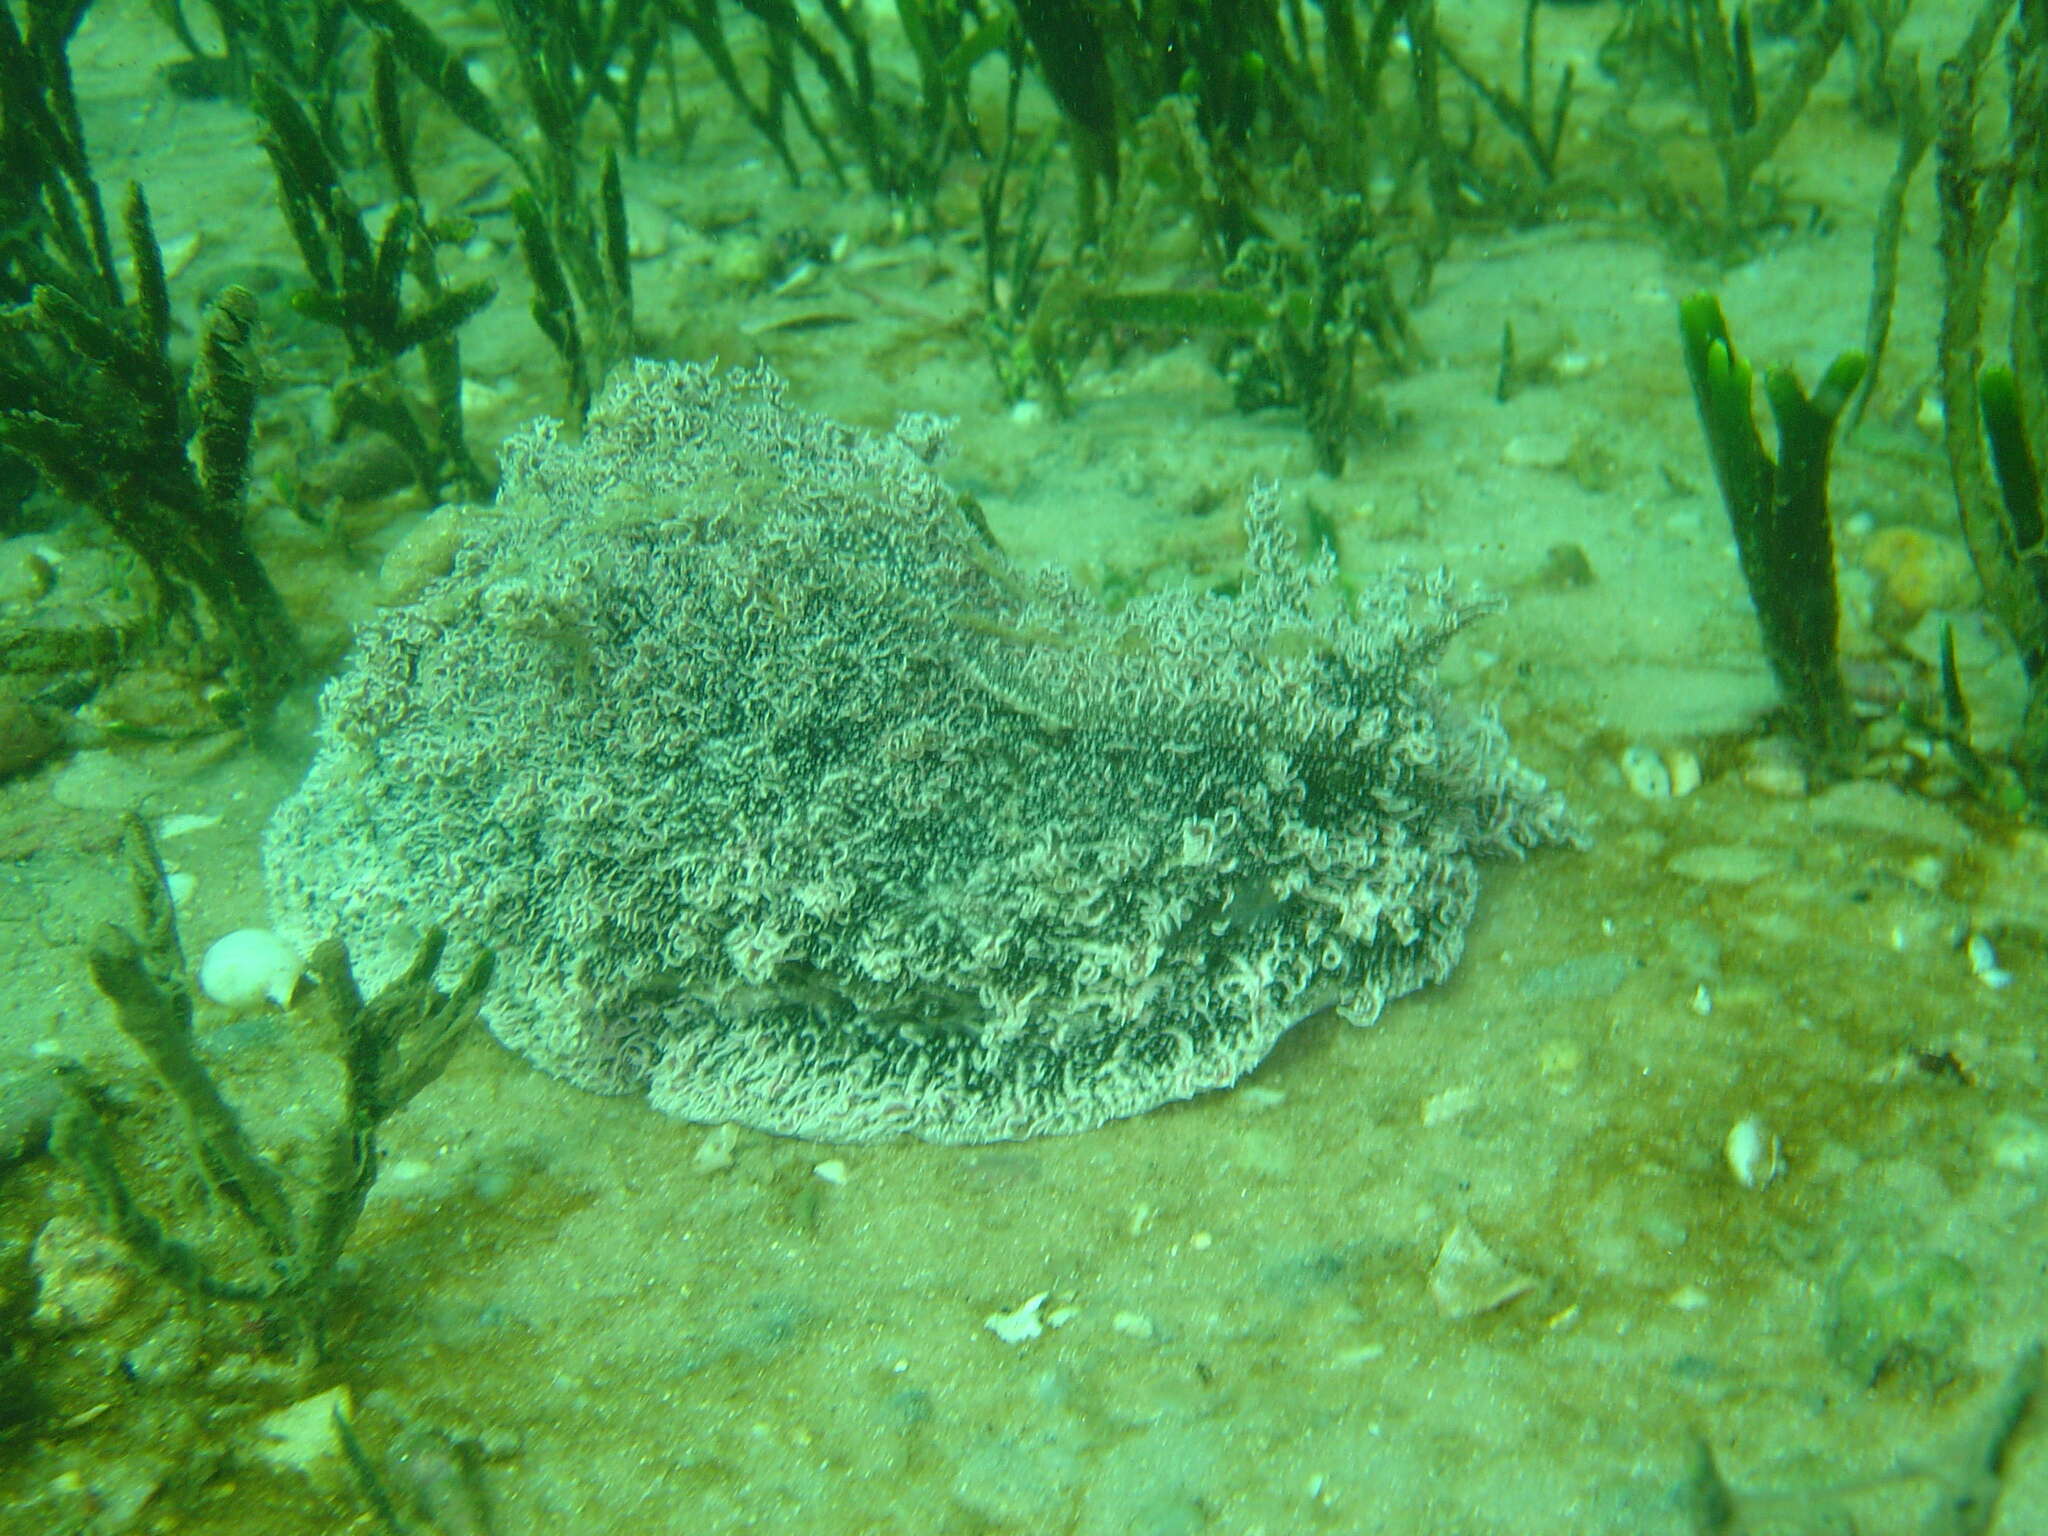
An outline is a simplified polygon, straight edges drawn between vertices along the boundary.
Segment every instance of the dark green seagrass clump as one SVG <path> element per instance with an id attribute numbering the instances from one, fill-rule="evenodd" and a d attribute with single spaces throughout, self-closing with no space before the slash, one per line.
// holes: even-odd
<path id="1" fill-rule="evenodd" d="M 2048 4 L 1982 0 L 1963 44 L 1938 74 L 1935 139 L 1943 285 L 1939 362 L 1945 441 L 1963 534 L 1985 593 L 1986 607 L 2012 641 L 2027 678 L 2027 705 L 2010 755 L 2036 814 L 2048 803 L 2048 560 L 2043 559 L 2044 506 L 2040 471 L 2048 462 L 2048 138 L 2038 126 L 2048 119 Z M 2000 346 L 1986 340 L 1989 320 L 2002 311 L 2011 317 Z"/>
<path id="2" fill-rule="evenodd" d="M 278 593 L 249 543 L 243 524 L 257 386 L 254 299 L 239 286 L 220 291 L 202 324 L 188 384 L 172 361 L 173 316 L 164 266 L 142 190 L 129 186 L 120 231 L 133 269 L 126 277 L 88 158 L 66 52 L 86 5 L 49 0 L 28 7 L 25 30 L 0 6 L 0 207 L 10 210 L 0 234 L 0 452 L 30 466 L 49 489 L 90 510 L 144 563 L 158 626 L 224 667 L 231 684 L 219 706 L 235 723 L 260 724 L 300 670 L 300 646 Z"/>
<path id="3" fill-rule="evenodd" d="M 379 159 L 394 199 L 375 235 L 344 186 L 344 169 L 330 151 L 307 104 L 277 76 L 258 74 L 252 100 L 265 125 L 262 143 L 275 171 L 280 206 L 311 283 L 292 297 L 295 309 L 338 332 L 348 348 L 349 366 L 332 391 L 341 424 L 366 427 L 386 437 L 404 456 L 423 495 L 436 502 L 449 487 L 464 496 L 487 496 L 492 482 L 468 448 L 462 413 L 462 369 L 458 330 L 495 298 L 496 285 L 486 279 L 451 285 L 441 277 L 437 251 L 474 233 L 468 221 L 427 213 L 399 100 L 398 67 L 389 44 L 379 38 L 372 51 L 370 103 Z M 400 370 L 405 358 L 417 351 L 421 384 L 412 384 Z"/>
<path id="4" fill-rule="evenodd" d="M 1777 427 L 1780 454 L 1774 460 L 1764 447 L 1752 414 L 1753 367 L 1734 350 L 1717 298 L 1702 291 L 1681 303 L 1679 320 L 1686 365 L 1719 486 L 1735 533 L 1741 568 L 1759 621 L 1764 647 L 1793 728 L 1818 766 L 1840 765 L 1852 752 L 1858 738 L 1840 668 L 1837 640 L 1839 612 L 1827 491 L 1830 452 L 1836 422 L 1864 372 L 1864 357 L 1851 351 L 1836 358 L 1811 396 L 1788 367 L 1765 372 L 1765 394 Z"/>
<path id="5" fill-rule="evenodd" d="M 533 291 L 532 316 L 563 362 L 572 416 L 582 418 L 595 385 L 634 351 L 632 291 L 625 198 L 618 148 L 607 143 L 598 157 L 587 123 L 594 105 L 606 102 L 629 154 L 638 139 L 638 104 L 657 43 L 655 12 L 631 0 L 616 0 L 603 26 L 592 27 L 590 8 L 555 0 L 543 4 L 499 0 L 496 9 L 532 134 L 500 113 L 497 102 L 472 80 L 462 57 L 405 0 L 349 0 L 350 7 L 380 43 L 378 58 L 395 60 L 463 126 L 492 145 L 511 162 L 521 183 L 509 200 Z M 597 160 L 597 187 L 590 186 L 593 157 Z"/>
<path id="6" fill-rule="evenodd" d="M 114 1006 L 116 1021 L 174 1104 L 191 1164 L 226 1216 L 233 1235 L 173 1229 L 148 1211 L 134 1192 L 111 1130 L 73 1069 L 65 1074 L 72 1091 L 57 1115 L 50 1145 L 79 1175 L 102 1222 L 140 1263 L 200 1303 L 252 1306 L 284 1331 L 303 1365 L 319 1359 L 337 1265 L 379 1172 L 380 1126 L 439 1075 L 474 1022 L 494 965 L 489 951 L 478 953 L 451 994 L 433 984 L 445 941 L 437 930 L 425 938 L 405 972 L 373 998 L 363 999 L 340 940 L 319 945 L 307 966 L 314 982 L 312 1004 L 338 1036 L 344 1075 L 341 1103 L 331 1123 L 288 1165 L 259 1149 L 242 1116 L 224 1097 L 195 1039 L 193 989 L 156 845 L 143 820 L 131 814 L 124 823 L 123 851 L 137 909 L 139 932 L 107 924 L 86 957 L 95 984 Z"/>

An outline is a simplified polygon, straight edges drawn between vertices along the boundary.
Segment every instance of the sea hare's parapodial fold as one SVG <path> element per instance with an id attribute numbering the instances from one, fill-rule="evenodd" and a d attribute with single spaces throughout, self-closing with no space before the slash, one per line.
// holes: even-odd
<path id="1" fill-rule="evenodd" d="M 1562 806 L 1511 759 L 1496 725 L 1447 704 L 1429 676 L 1437 654 L 1470 612 L 1440 579 L 1399 576 L 1360 596 L 1341 591 L 1329 560 L 1306 562 L 1277 522 L 1270 490 L 1252 496 L 1245 572 L 1235 591 L 1147 595 L 1112 613 L 1061 574 L 1019 571 L 926 465 L 940 438 L 928 419 L 876 438 L 791 409 L 770 374 L 639 364 L 616 379 L 573 447 L 538 425 L 508 447 L 498 504 L 478 511 L 449 573 L 371 626 L 324 699 L 320 750 L 307 780 L 268 829 L 265 858 L 280 929 L 303 944 L 339 932 L 374 986 L 410 949 L 408 923 L 431 919 L 500 955 L 486 1018 L 503 1040 L 561 1077 L 603 1091 L 641 1091 L 674 1115 L 842 1142 L 904 1133 L 954 1143 L 1074 1131 L 1236 1081 L 1292 1023 L 1332 1005 L 1357 1022 L 1453 965 L 1476 897 L 1478 860 L 1570 836 Z"/>

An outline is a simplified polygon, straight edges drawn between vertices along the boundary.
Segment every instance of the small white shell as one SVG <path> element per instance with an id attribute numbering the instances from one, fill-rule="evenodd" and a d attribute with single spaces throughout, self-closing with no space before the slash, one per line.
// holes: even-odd
<path id="1" fill-rule="evenodd" d="M 1039 1315 L 1040 1309 L 1048 1298 L 1050 1292 L 1040 1292 L 1026 1300 L 1011 1313 L 993 1313 L 984 1320 L 984 1327 L 1006 1343 L 1017 1345 L 1039 1337 L 1044 1331 L 1044 1322 Z"/>
<path id="2" fill-rule="evenodd" d="M 282 1006 L 290 1002 L 303 971 L 301 959 L 280 937 L 267 930 L 250 928 L 233 931 L 215 942 L 206 953 L 199 968 L 198 982 L 201 993 L 214 1002 L 237 1011 L 251 1009 L 266 1001 Z"/>
<path id="3" fill-rule="evenodd" d="M 1994 948 L 1989 938 L 1981 933 L 1973 933 L 1968 939 L 1965 952 L 1973 974 L 1980 983 L 1995 990 L 2011 986 L 2013 979 L 2011 973 L 1999 966 Z"/>
<path id="4" fill-rule="evenodd" d="M 1759 1190 L 1770 1184 L 1782 1171 L 1781 1145 L 1778 1138 L 1756 1117 L 1750 1116 L 1739 1121 L 1730 1129 L 1724 1144 L 1724 1157 L 1735 1180 L 1746 1189 Z"/>
<path id="5" fill-rule="evenodd" d="M 1673 797 L 1674 787 L 1672 773 L 1663 758 L 1647 746 L 1635 745 L 1626 749 L 1620 756 L 1618 764 L 1626 786 L 1640 798 L 1652 800 L 1667 800 Z"/>

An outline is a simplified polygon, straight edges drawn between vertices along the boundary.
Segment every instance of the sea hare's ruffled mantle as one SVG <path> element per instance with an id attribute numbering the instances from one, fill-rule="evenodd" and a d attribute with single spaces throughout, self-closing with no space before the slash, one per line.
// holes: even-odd
<path id="1" fill-rule="evenodd" d="M 303 938 L 342 934 L 376 984 L 373 950 L 401 955 L 421 913 L 501 957 L 486 1017 L 503 1040 L 572 1082 L 637 1091 L 675 1115 L 843 1142 L 905 1133 L 955 1143 L 1074 1131 L 1236 1081 L 1292 1023 L 1333 1004 L 1357 1023 L 1454 965 L 1476 896 L 1478 860 L 1570 836 L 1561 804 L 1511 758 L 1495 724 L 1450 706 L 1430 679 L 1435 657 L 1469 614 L 1442 580 L 1403 576 L 1346 597 L 1328 560 L 1303 564 L 1263 490 L 1251 499 L 1245 574 L 1236 592 L 1155 594 L 1109 613 L 1063 575 L 1019 572 L 926 466 L 937 439 L 927 419 L 879 439 L 788 408 L 772 375 L 640 364 L 615 381 L 573 448 L 539 425 L 507 449 L 505 488 L 445 577 L 373 626 L 323 700 L 322 746 L 308 779 L 268 829 L 265 861 L 281 923 Z"/>

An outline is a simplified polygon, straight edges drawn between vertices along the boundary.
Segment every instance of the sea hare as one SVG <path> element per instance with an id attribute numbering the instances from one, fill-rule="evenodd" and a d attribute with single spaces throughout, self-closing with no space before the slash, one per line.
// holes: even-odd
<path id="1" fill-rule="evenodd" d="M 500 957 L 486 1018 L 499 1037 L 551 1072 L 595 1090 L 643 1092 L 672 1115 L 845 1143 L 905 1134 L 957 1144 L 1080 1130 L 1235 1082 L 1297 1021 L 1331 1007 L 1356 1024 L 1454 965 L 1476 899 L 1479 860 L 1572 836 L 1562 804 L 1510 756 L 1496 723 L 1448 703 L 1431 678 L 1435 658 L 1475 611 L 1442 578 L 1397 573 L 1360 594 L 1343 590 L 1329 556 L 1306 560 L 1280 524 L 1270 488 L 1250 497 L 1243 578 L 1232 590 L 1161 593 L 1109 610 L 1062 573 L 1019 569 L 929 467 L 943 434 L 929 417 L 874 437 L 790 408 L 772 374 L 640 363 L 614 380 L 574 446 L 542 422 L 508 445 L 497 504 L 478 511 L 449 573 L 371 625 L 323 699 L 320 745 L 308 778 L 268 828 L 264 857 L 280 930 L 303 945 L 339 932 L 375 986 L 377 953 L 402 958 L 421 914 Z"/>

